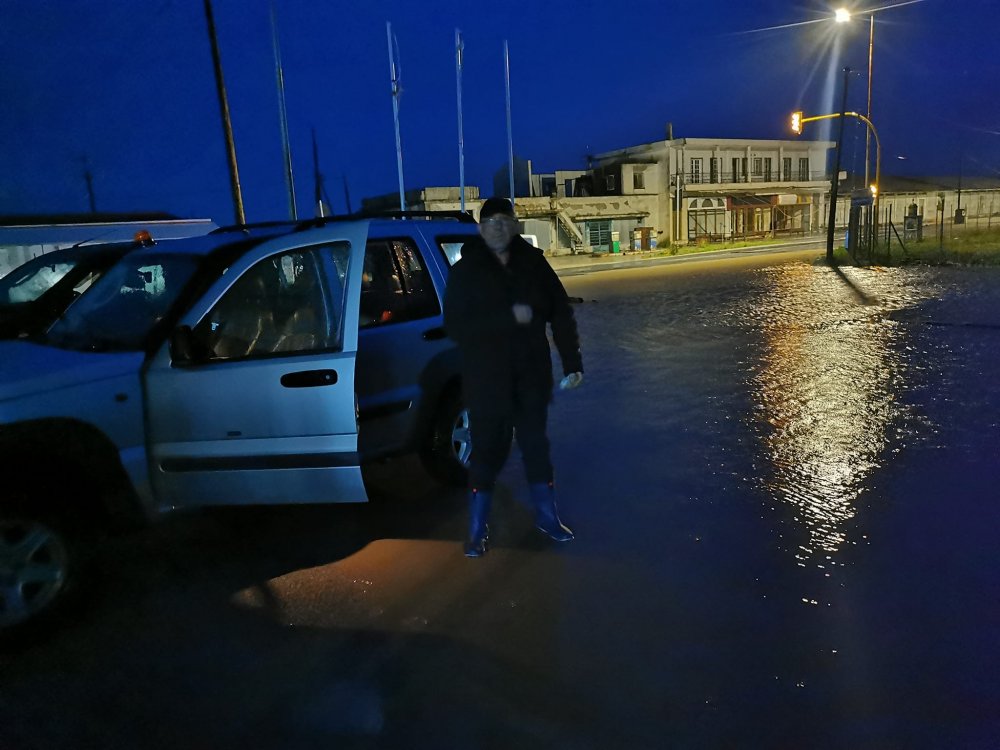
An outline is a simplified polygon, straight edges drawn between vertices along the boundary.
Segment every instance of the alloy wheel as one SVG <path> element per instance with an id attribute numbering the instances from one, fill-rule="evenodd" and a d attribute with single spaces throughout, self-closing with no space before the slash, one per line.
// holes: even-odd
<path id="1" fill-rule="evenodd" d="M 10 627 L 29 620 L 43 611 L 54 602 L 65 587 L 70 557 L 65 541 L 57 531 L 42 522 L 31 520 L 0 520 L 0 627 Z"/>
<path id="2" fill-rule="evenodd" d="M 472 447 L 471 436 L 469 425 L 469 413 L 467 408 L 462 408 L 458 413 L 452 427 L 451 444 L 456 458 L 461 465 L 468 467 L 470 459 Z"/>

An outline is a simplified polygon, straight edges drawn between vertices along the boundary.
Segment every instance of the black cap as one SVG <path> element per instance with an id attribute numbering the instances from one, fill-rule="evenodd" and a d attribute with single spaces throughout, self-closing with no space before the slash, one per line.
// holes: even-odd
<path id="1" fill-rule="evenodd" d="M 493 197 L 486 200 L 483 204 L 480 211 L 480 221 L 497 214 L 503 214 L 511 217 L 516 218 L 512 202 L 509 199 L 501 197 Z"/>

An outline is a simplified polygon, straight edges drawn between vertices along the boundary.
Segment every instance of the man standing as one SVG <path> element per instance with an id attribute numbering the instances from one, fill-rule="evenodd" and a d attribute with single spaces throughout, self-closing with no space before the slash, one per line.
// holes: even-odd
<path id="1" fill-rule="evenodd" d="M 553 385 L 552 363 L 546 328 L 549 323 L 565 374 L 559 387 L 572 389 L 582 383 L 583 371 L 576 322 L 564 287 L 540 251 L 521 238 L 512 203 L 505 198 L 490 198 L 481 206 L 479 237 L 464 244 L 460 260 L 451 270 L 446 290 L 444 317 L 447 334 L 457 342 L 461 353 L 464 396 L 469 410 L 472 441 L 469 500 L 470 520 L 465 556 L 481 557 L 487 549 L 489 516 L 495 480 L 506 461 L 514 434 L 523 458 L 536 515 L 536 527 L 560 543 L 574 538 L 572 532 L 560 522 L 556 509 L 549 444 L 546 432 L 547 412 Z"/>

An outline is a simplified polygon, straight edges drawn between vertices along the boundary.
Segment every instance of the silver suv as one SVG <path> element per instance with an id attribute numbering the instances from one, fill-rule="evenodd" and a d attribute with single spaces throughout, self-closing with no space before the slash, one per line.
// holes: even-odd
<path id="1" fill-rule="evenodd" d="M 418 451 L 431 474 L 448 483 L 464 483 L 470 445 L 459 380 L 457 351 L 442 328 L 442 300 L 448 269 L 477 226 L 467 214 L 343 221 L 333 220 L 221 230 L 204 237 L 163 242 L 131 252 L 110 269 L 39 339 L 0 342 L 0 469 L 6 485 L 0 504 L 0 633 L 52 615 L 72 592 L 95 534 L 177 509 L 216 505 L 365 502 L 361 463 L 396 453 Z"/>

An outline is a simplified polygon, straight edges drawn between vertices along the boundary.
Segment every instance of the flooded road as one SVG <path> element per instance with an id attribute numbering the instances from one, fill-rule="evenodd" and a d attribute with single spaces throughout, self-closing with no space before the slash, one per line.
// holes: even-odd
<path id="1" fill-rule="evenodd" d="M 1000 741 L 1000 690 L 993 685 L 1000 662 L 1000 593 L 995 556 L 1000 525 L 1000 270 L 946 268 L 830 269 L 806 257 L 758 267 L 675 269 L 570 282 L 570 292 L 593 301 L 580 306 L 586 341 L 609 341 L 599 361 L 588 360 L 589 391 L 574 404 L 573 424 L 589 411 L 604 413 L 605 431 L 589 437 L 593 449 L 568 461 L 591 472 L 600 465 L 606 512 L 634 514 L 631 542 L 645 562 L 666 567 L 657 583 L 682 606 L 665 617 L 664 643 L 650 660 L 659 674 L 697 674 L 705 704 L 697 710 L 686 679 L 669 701 L 729 727 L 677 732 L 696 748 L 764 732 L 765 746 L 990 747 Z M 556 444 L 579 441 L 580 435 L 569 429 Z M 615 527 L 624 532 L 629 521 L 616 518 Z"/>
<path id="2" fill-rule="evenodd" d="M 564 547 L 547 543 L 533 529 L 521 467 L 513 456 L 501 478 L 492 522 L 494 547 L 482 561 L 463 558 L 464 494 L 435 486 L 409 457 L 370 470 L 370 506 L 226 511 L 180 518 L 118 542 L 103 556 L 101 598 L 46 643 L 0 657 L 0 748 L 150 747 L 375 748 L 988 748 L 1000 746 L 1000 592 L 996 561 L 1000 531 L 1000 270 L 947 268 L 830 269 L 813 263 L 815 252 L 566 276 L 577 306 L 586 371 L 584 387 L 555 397 L 550 428 L 562 514 L 578 538 Z"/>

